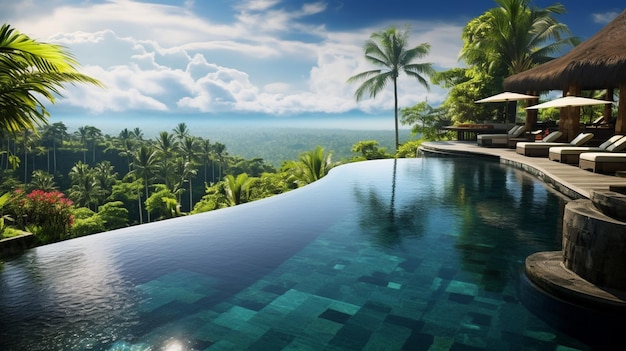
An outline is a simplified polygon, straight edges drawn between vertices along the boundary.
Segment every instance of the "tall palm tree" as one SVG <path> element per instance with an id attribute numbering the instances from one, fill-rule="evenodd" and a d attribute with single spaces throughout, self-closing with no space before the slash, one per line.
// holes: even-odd
<path id="1" fill-rule="evenodd" d="M 144 184 L 145 188 L 145 198 L 148 199 L 149 195 L 149 189 L 148 191 L 149 183 L 153 180 L 158 164 L 157 151 L 151 147 L 147 145 L 142 145 L 137 151 L 134 158 L 133 163 L 133 169 L 131 173 L 135 174 L 137 177 L 143 179 Z M 148 222 L 150 222 L 150 215 L 148 211 Z"/>
<path id="2" fill-rule="evenodd" d="M 173 169 L 170 164 L 174 156 L 175 152 L 178 148 L 178 143 L 175 139 L 174 140 L 175 136 L 165 131 L 161 131 L 156 141 L 156 145 L 155 146 L 158 153 L 158 156 L 161 161 L 159 165 L 164 182 L 169 190 L 173 192 L 173 178 L 172 180 L 174 174 Z"/>
<path id="3" fill-rule="evenodd" d="M 182 142 L 185 137 L 188 137 L 190 132 L 188 127 L 187 127 L 186 123 L 182 122 L 181 121 L 173 130 L 173 131 L 177 139 Z"/>
<path id="4" fill-rule="evenodd" d="M 225 157 L 227 154 L 226 149 L 226 145 L 223 144 L 219 142 L 217 142 L 213 144 L 213 154 L 215 158 L 218 162 L 218 177 L 216 178 L 215 174 L 214 163 L 214 161 L 212 165 L 213 167 L 212 171 L 213 175 L 213 179 L 217 179 L 221 178 L 223 164 Z"/>
<path id="5" fill-rule="evenodd" d="M 117 147 L 119 151 L 119 156 L 126 158 L 128 166 L 128 172 L 131 172 L 131 167 L 133 151 L 135 146 L 135 141 L 133 132 L 125 128 L 119 134 L 117 141 Z"/>
<path id="6" fill-rule="evenodd" d="M 42 97 L 51 103 L 55 103 L 55 95 L 59 95 L 64 83 L 88 83 L 101 86 L 100 82 L 95 79 L 80 73 L 77 69 L 78 63 L 64 47 L 53 44 L 39 42 L 12 28 L 7 24 L 3 24 L 0 28 L 0 129 L 12 132 L 28 129 L 34 130 L 38 125 L 46 122 L 49 115 L 46 105 L 41 99 Z"/>
<path id="7" fill-rule="evenodd" d="M 143 140 L 143 133 L 140 128 L 134 128 L 132 132 L 134 136 L 137 140 Z"/>
<path id="8" fill-rule="evenodd" d="M 213 153 L 213 147 L 209 139 L 202 139 L 200 143 L 200 156 L 203 164 L 204 174 L 204 182 L 206 185 L 207 181 L 207 169 L 208 161 L 210 161 Z"/>
<path id="9" fill-rule="evenodd" d="M 424 75 L 429 77 L 435 73 L 431 63 L 414 63 L 414 61 L 427 55 L 430 49 L 430 44 L 424 43 L 412 48 L 408 48 L 408 32 L 398 31 L 394 26 L 382 31 L 373 33 L 364 45 L 365 60 L 382 68 L 359 73 L 347 79 L 349 83 L 364 81 L 355 92 L 355 100 L 360 101 L 368 91 L 370 97 L 374 98 L 389 82 L 393 82 L 394 97 L 395 138 L 396 152 L 399 146 L 398 125 L 398 95 L 397 80 L 401 72 L 415 79 L 423 86 L 429 90 L 429 85 Z"/>
<path id="10" fill-rule="evenodd" d="M 117 180 L 118 174 L 114 169 L 114 165 L 111 165 L 110 161 L 106 160 L 98 163 L 93 167 L 94 176 L 99 186 L 101 187 L 103 195 L 105 197 L 110 195 Z"/>
<path id="11" fill-rule="evenodd" d="M 52 142 L 53 152 L 53 173 L 56 173 L 57 169 L 57 145 L 63 142 L 67 136 L 67 128 L 63 122 L 57 122 L 50 125 L 45 126 L 44 129 L 43 137 L 51 142 Z"/>
<path id="12" fill-rule="evenodd" d="M 92 145 L 91 146 L 92 152 L 92 163 L 95 164 L 96 152 L 96 146 L 101 139 L 102 137 L 102 131 L 96 127 L 94 126 L 86 126 L 87 132 L 88 144 Z"/>
<path id="13" fill-rule="evenodd" d="M 98 183 L 92 170 L 88 165 L 78 161 L 72 168 L 69 173 L 72 184 L 69 195 L 70 198 L 80 205 L 92 209 L 90 205 L 94 205 L 93 211 L 97 208 L 98 203 L 103 193 L 102 189 Z"/>
<path id="14" fill-rule="evenodd" d="M 195 162 L 198 156 L 198 138 L 191 136 L 185 136 L 180 142 L 180 151 L 182 154 L 185 161 L 190 162 Z"/>
<path id="15" fill-rule="evenodd" d="M 493 73 L 506 68 L 508 74 L 516 74 L 553 59 L 553 54 L 557 53 L 570 46 L 576 46 L 580 41 L 577 37 L 572 37 L 569 28 L 564 24 L 558 22 L 553 16 L 563 14 L 567 11 L 562 4 L 555 4 L 542 9 L 530 7 L 530 0 L 494 0 L 501 6 L 489 10 L 483 15 L 469 22 L 463 33 L 465 44 L 461 52 L 461 58 L 471 64 L 489 64 L 489 71 Z"/>

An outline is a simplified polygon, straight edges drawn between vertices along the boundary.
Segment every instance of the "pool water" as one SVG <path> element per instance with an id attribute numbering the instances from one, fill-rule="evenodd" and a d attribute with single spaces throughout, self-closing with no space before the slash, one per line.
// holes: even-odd
<path id="1" fill-rule="evenodd" d="M 533 252 L 559 250 L 563 199 L 532 177 L 496 162 L 461 158 L 422 158 L 360 162 L 335 168 L 327 177 L 309 186 L 271 198 L 226 209 L 118 230 L 32 249 L 15 260 L 5 262 L 0 274 L 0 350 L 487 350 L 591 350 L 589 346 L 553 328 L 525 307 L 519 296 L 524 259 Z"/>

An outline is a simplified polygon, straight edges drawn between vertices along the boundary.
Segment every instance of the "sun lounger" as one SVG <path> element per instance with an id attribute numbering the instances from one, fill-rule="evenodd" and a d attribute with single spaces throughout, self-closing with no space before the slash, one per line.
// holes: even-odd
<path id="1" fill-rule="evenodd" d="M 579 168 L 592 171 L 596 173 L 613 173 L 619 171 L 626 171 L 626 153 L 598 152 L 592 152 L 580 154 Z"/>
<path id="2" fill-rule="evenodd" d="M 516 148 L 516 152 L 523 155 L 533 157 L 543 157 L 548 156 L 550 147 L 567 146 L 581 146 L 593 138 L 593 133 L 580 133 L 578 136 L 568 143 L 546 142 L 518 142 Z"/>
<path id="3" fill-rule="evenodd" d="M 558 162 L 572 164 L 578 164 L 580 154 L 588 152 L 620 152 L 626 149 L 626 137 L 622 135 L 615 135 L 597 147 L 587 147 L 583 146 L 577 147 L 572 146 L 558 147 L 551 147 L 549 150 L 549 159 Z"/>
<path id="4" fill-rule="evenodd" d="M 525 125 L 516 125 L 509 130 L 506 134 L 479 134 L 477 137 L 477 144 L 480 146 L 502 146 L 507 147 L 509 138 L 516 138 L 523 134 L 526 130 Z"/>

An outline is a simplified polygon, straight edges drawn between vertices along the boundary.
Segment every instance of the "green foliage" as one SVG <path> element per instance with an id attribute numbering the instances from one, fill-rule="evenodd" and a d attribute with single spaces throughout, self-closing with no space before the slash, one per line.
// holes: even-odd
<path id="1" fill-rule="evenodd" d="M 205 194 L 200 201 L 196 203 L 192 212 L 193 214 L 205 212 L 227 207 L 230 205 L 225 195 L 224 182 L 219 182 L 212 186 L 206 186 Z"/>
<path id="2" fill-rule="evenodd" d="M 250 185 L 252 184 L 252 179 L 245 173 L 241 173 L 236 178 L 232 175 L 226 175 L 224 179 L 225 185 L 224 187 L 226 198 L 230 206 L 234 206 L 243 203 L 248 202 L 249 196 Z"/>
<path id="3" fill-rule="evenodd" d="M 104 220 L 96 213 L 88 208 L 84 207 L 74 209 L 73 213 L 75 217 L 74 224 L 71 229 L 71 237 L 78 237 L 97 233 L 104 232 L 105 230 Z"/>
<path id="4" fill-rule="evenodd" d="M 334 167 L 339 164 L 332 162 L 332 153 L 324 154 L 324 149 L 319 146 L 315 149 L 301 154 L 298 161 L 290 161 L 285 163 L 283 167 L 284 171 L 292 175 L 295 179 L 295 183 L 299 186 L 304 186 L 322 178 Z"/>
<path id="5" fill-rule="evenodd" d="M 0 196 L 0 239 L 7 236 L 5 234 L 9 228 L 9 222 L 14 222 L 13 218 L 9 215 L 5 213 L 5 207 L 11 199 L 11 193 L 6 193 Z"/>
<path id="6" fill-rule="evenodd" d="M 26 195 L 20 188 L 12 193 L 8 212 L 15 221 L 17 227 L 23 229 L 32 228 L 33 232 L 40 243 L 44 244 L 61 240 L 68 238 L 70 233 L 74 218 L 72 213 L 73 203 L 58 191 L 47 192 L 39 190 L 34 190 Z"/>
<path id="7" fill-rule="evenodd" d="M 364 160 L 369 160 L 389 158 L 393 157 L 393 155 L 387 153 L 385 148 L 379 148 L 379 143 L 374 140 L 369 140 L 365 141 L 360 141 L 352 147 L 352 152 L 361 153 L 361 156 L 353 158 L 353 161 Z"/>
<path id="8" fill-rule="evenodd" d="M 432 107 L 425 101 L 401 110 L 401 119 L 403 124 L 408 125 L 413 125 L 412 131 L 414 135 L 420 135 L 422 139 L 429 140 L 440 140 L 445 138 L 446 133 L 441 133 L 442 127 L 448 124 L 449 122 L 443 113 L 442 109 L 436 109 Z"/>
<path id="9" fill-rule="evenodd" d="M 180 215 L 178 208 L 177 198 L 167 186 L 163 184 L 157 184 L 155 187 L 155 192 L 149 196 L 145 203 L 147 211 L 153 215 L 157 219 L 163 219 L 175 217 Z"/>
<path id="10" fill-rule="evenodd" d="M 551 5 L 543 9 L 530 7 L 530 0 L 496 0 L 498 7 L 490 9 L 480 16 L 471 20 L 465 27 L 462 33 L 463 45 L 461 56 L 468 68 L 457 68 L 437 74 L 433 82 L 450 89 L 447 99 L 442 105 L 448 116 L 457 122 L 503 121 L 505 114 L 505 104 L 474 104 L 475 101 L 502 91 L 502 83 L 507 76 L 522 72 L 552 59 L 552 55 L 577 44 L 580 40 L 572 36 L 566 25 L 560 23 L 553 17 L 565 12 L 564 6 L 560 4 Z"/>
<path id="11" fill-rule="evenodd" d="M 98 210 L 98 214 L 100 218 L 104 221 L 105 229 L 110 230 L 121 228 L 128 226 L 129 218 L 129 211 L 124 207 L 124 203 L 121 201 L 112 201 L 114 202 L 109 202 L 103 205 L 99 206 Z"/>
<path id="12" fill-rule="evenodd" d="M 62 46 L 39 42 L 12 28 L 7 24 L 3 24 L 0 30 L 0 107 L 0 131 L 17 132 L 27 129 L 34 130 L 37 125 L 46 122 L 49 115 L 46 104 L 40 101 L 42 97 L 52 103 L 55 103 L 55 95 L 59 95 L 64 83 L 87 83 L 100 85 L 99 81 L 78 72 L 76 68 L 77 62 Z"/>
<path id="13" fill-rule="evenodd" d="M 252 178 L 251 183 L 249 186 L 249 201 L 266 198 L 275 195 L 291 190 L 295 189 L 297 186 L 290 180 L 291 178 L 289 174 L 282 172 L 280 173 L 264 173 L 259 177 Z"/>
<path id="14" fill-rule="evenodd" d="M 401 158 L 412 158 L 417 157 L 418 148 L 424 140 L 425 139 L 420 139 L 418 140 L 413 140 L 403 143 L 398 150 L 397 154 L 396 152 L 396 157 Z"/>
<path id="15" fill-rule="evenodd" d="M 32 173 L 32 177 L 30 187 L 32 190 L 37 189 L 45 191 L 53 191 L 57 189 L 56 185 L 54 181 L 54 176 L 51 174 L 42 170 L 34 170 Z"/>

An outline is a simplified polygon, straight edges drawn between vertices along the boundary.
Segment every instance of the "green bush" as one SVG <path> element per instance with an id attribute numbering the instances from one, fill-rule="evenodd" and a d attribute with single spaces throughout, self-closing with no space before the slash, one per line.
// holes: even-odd
<path id="1" fill-rule="evenodd" d="M 83 207 L 78 209 L 74 223 L 71 229 L 71 237 L 78 237 L 106 231 L 104 221 L 99 215 L 88 209 Z"/>
<path id="2" fill-rule="evenodd" d="M 129 218 L 129 211 L 124 207 L 124 203 L 120 201 L 113 201 L 100 206 L 98 210 L 98 214 L 103 221 L 106 229 L 109 230 L 121 228 L 128 226 Z"/>

